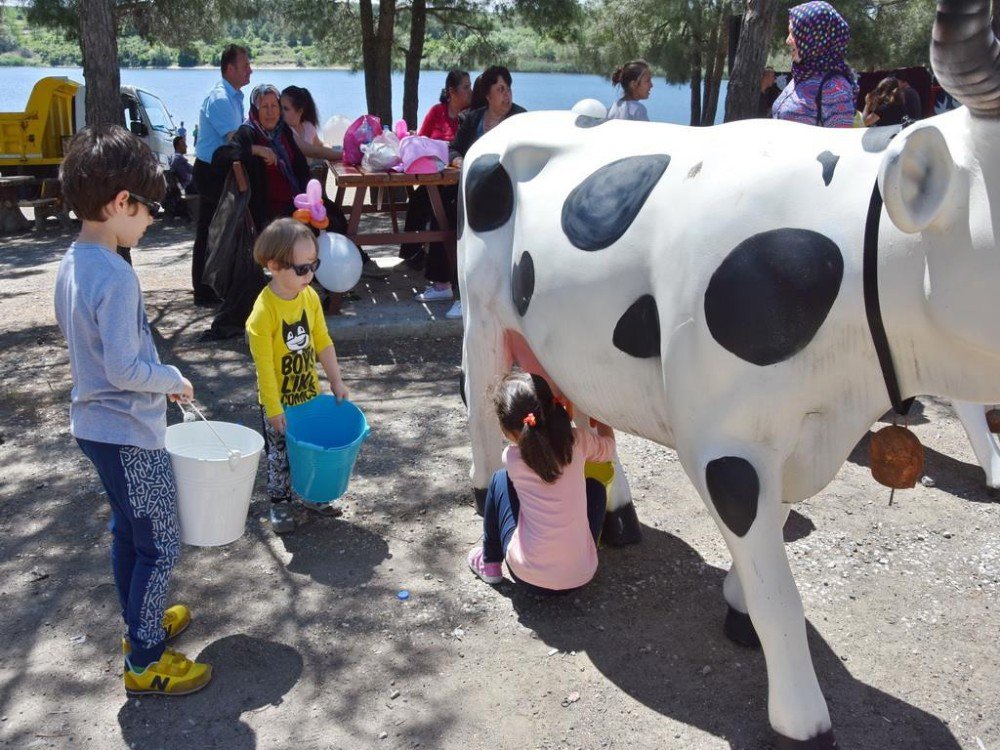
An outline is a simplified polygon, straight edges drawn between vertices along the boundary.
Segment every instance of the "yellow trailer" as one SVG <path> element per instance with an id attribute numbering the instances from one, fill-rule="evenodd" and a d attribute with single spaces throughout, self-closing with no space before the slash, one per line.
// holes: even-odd
<path id="1" fill-rule="evenodd" d="M 6 173 L 19 172 L 41 173 L 55 171 L 63 158 L 65 145 L 76 131 L 78 126 L 78 115 L 82 115 L 82 100 L 77 105 L 77 93 L 83 90 L 82 85 L 64 77 L 45 77 L 36 83 L 29 98 L 26 110 L 22 112 L 0 113 L 0 169 Z"/>
<path id="2" fill-rule="evenodd" d="M 76 132 L 85 125 L 85 85 L 64 77 L 45 77 L 35 83 L 24 112 L 0 113 L 0 170 L 4 175 L 23 174 L 44 177 L 56 175 L 69 141 Z M 163 103 L 154 93 L 132 86 L 121 86 L 121 99 L 123 116 L 129 130 L 149 145 L 161 164 L 166 168 L 173 153 L 172 140 L 177 133 L 171 116 Z"/>

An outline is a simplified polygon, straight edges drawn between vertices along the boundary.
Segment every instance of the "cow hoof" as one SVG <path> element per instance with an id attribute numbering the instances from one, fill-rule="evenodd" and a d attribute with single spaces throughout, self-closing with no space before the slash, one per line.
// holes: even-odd
<path id="1" fill-rule="evenodd" d="M 474 488 L 474 499 L 476 512 L 479 516 L 483 516 L 484 514 L 485 501 L 487 492 L 487 488 Z"/>
<path id="2" fill-rule="evenodd" d="M 805 740 L 796 740 L 785 737 L 777 733 L 775 746 L 776 750 L 835 750 L 838 746 L 833 733 L 831 729 L 815 737 Z"/>
<path id="3" fill-rule="evenodd" d="M 731 606 L 727 606 L 727 613 L 725 618 L 724 629 L 725 634 L 730 640 L 739 645 L 751 648 L 759 648 L 761 644 L 749 615 L 735 609 Z"/>
<path id="4" fill-rule="evenodd" d="M 619 547 L 639 543 L 642 538 L 642 533 L 633 502 L 629 504 L 606 514 L 602 530 L 601 541 L 610 546 Z"/>

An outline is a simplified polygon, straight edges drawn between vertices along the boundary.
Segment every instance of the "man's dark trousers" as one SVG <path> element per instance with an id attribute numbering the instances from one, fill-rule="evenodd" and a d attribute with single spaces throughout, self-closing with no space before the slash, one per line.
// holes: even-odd
<path id="1" fill-rule="evenodd" d="M 198 218 L 196 234 L 192 257 L 192 284 L 196 302 L 208 302 L 217 300 L 217 296 L 211 288 L 203 283 L 202 279 L 207 258 L 209 228 L 224 186 L 224 177 L 220 179 L 209 163 L 196 159 L 193 171 L 193 178 L 199 197 Z"/>

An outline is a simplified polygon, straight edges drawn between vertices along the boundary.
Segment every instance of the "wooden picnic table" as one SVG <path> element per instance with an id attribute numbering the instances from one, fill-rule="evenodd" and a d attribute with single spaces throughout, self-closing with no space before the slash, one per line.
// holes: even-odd
<path id="1" fill-rule="evenodd" d="M 27 175 L 0 175 L 0 234 L 4 234 L 24 231 L 29 227 L 30 223 L 18 206 L 20 188 L 37 185 L 38 181 L 35 177 Z"/>
<path id="2" fill-rule="evenodd" d="M 335 203 L 339 209 L 349 214 L 347 236 L 357 245 L 385 245 L 406 243 L 443 242 L 447 256 L 454 269 L 457 265 L 455 228 L 449 224 L 440 192 L 441 187 L 458 185 L 461 170 L 449 167 L 438 173 L 424 174 L 410 174 L 403 172 L 369 172 L 358 166 L 350 166 L 340 162 L 330 162 L 337 189 Z M 399 189 L 404 189 L 409 197 L 419 186 L 427 189 L 434 217 L 438 226 L 438 230 L 399 231 L 397 212 L 406 210 L 406 203 L 397 201 Z M 360 233 L 359 226 L 362 213 L 390 213 L 393 231 Z M 355 189 L 353 201 L 348 211 L 343 205 L 347 188 Z"/>

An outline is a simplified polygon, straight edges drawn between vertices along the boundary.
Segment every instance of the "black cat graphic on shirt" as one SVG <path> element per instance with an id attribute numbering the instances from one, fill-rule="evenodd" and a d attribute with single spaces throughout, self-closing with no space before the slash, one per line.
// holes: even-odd
<path id="1" fill-rule="evenodd" d="M 282 330 L 285 343 L 289 350 L 295 352 L 303 350 L 310 342 L 308 322 L 306 312 L 303 310 L 302 316 L 299 321 L 289 324 L 282 320 Z"/>
<path id="2" fill-rule="evenodd" d="M 282 333 L 284 342 L 289 351 L 282 357 L 281 366 L 282 381 L 280 385 L 281 401 L 284 406 L 294 406 L 305 402 L 318 395 L 316 370 L 315 366 L 316 360 L 314 348 L 312 346 L 307 315 L 304 310 L 299 321 L 288 323 L 282 320 Z"/>

